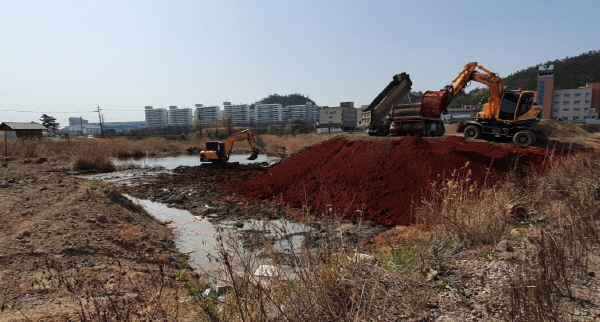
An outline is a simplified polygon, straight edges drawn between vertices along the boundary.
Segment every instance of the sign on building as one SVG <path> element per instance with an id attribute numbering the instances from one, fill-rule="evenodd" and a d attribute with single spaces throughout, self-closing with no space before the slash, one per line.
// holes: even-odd
<path id="1" fill-rule="evenodd" d="M 555 65 L 540 65 L 539 68 L 538 73 L 538 77 L 546 77 L 553 76 L 554 66 Z"/>

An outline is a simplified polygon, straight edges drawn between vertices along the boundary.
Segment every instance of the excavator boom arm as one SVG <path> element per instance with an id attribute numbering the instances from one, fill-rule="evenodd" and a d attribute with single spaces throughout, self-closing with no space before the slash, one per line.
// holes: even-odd
<path id="1" fill-rule="evenodd" d="M 246 137 L 253 152 L 250 160 L 256 159 L 257 153 L 258 155 L 258 150 L 256 146 L 255 140 L 251 130 L 247 129 L 232 135 L 226 140 L 225 145 L 225 158 L 229 158 L 231 151 L 233 147 L 233 143 L 238 140 L 245 138 Z"/>
<path id="2" fill-rule="evenodd" d="M 462 71 L 453 79 L 452 84 L 448 85 L 440 91 L 427 91 L 424 96 L 421 111 L 422 117 L 439 117 L 456 96 L 467 87 L 470 81 L 475 81 L 488 86 L 491 92 L 490 104 L 492 112 L 491 115 L 495 115 L 500 107 L 500 100 L 504 92 L 504 85 L 502 79 L 496 74 L 491 72 L 483 67 L 478 65 L 476 61 L 466 64 Z M 477 69 L 481 70 L 482 72 L 477 71 Z"/>

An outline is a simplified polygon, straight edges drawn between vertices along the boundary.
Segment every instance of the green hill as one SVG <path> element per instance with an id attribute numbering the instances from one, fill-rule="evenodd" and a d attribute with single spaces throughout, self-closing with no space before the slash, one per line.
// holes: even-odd
<path id="1" fill-rule="evenodd" d="M 593 50 L 575 57 L 568 57 L 552 61 L 548 61 L 519 71 L 503 78 L 504 83 L 507 89 L 512 89 L 537 90 L 538 66 L 544 64 L 550 64 L 554 65 L 554 90 L 576 88 L 583 86 L 589 82 L 600 82 L 600 50 Z M 489 91 L 485 88 L 477 88 L 470 91 L 464 96 L 456 98 L 448 107 L 459 107 L 462 105 L 475 105 L 486 101 L 489 96 Z"/>

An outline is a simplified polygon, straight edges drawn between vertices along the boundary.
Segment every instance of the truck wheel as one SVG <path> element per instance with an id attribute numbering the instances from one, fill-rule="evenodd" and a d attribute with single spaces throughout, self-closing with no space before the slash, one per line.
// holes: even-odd
<path id="1" fill-rule="evenodd" d="M 377 128 L 376 135 L 377 136 L 387 136 L 389 133 L 389 129 L 385 126 L 380 126 Z"/>
<path id="2" fill-rule="evenodd" d="M 445 127 L 443 123 L 442 122 L 438 122 L 437 124 L 436 122 L 436 130 L 434 132 L 433 136 L 440 137 L 438 136 L 443 136 L 445 133 Z"/>
<path id="3" fill-rule="evenodd" d="M 482 135 L 480 127 L 475 125 L 470 125 L 466 127 L 463 134 L 466 139 L 480 139 Z"/>
<path id="4" fill-rule="evenodd" d="M 527 130 L 523 130 L 516 133 L 513 137 L 513 141 L 516 145 L 523 146 L 528 146 L 532 145 L 536 142 L 536 138 L 535 134 L 531 131 Z"/>

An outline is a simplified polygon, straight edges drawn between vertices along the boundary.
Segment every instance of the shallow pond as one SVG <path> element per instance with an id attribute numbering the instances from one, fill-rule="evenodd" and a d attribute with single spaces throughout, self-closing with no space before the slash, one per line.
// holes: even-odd
<path id="1" fill-rule="evenodd" d="M 217 256 L 216 246 L 218 233 L 214 225 L 207 220 L 198 218 L 187 211 L 168 207 L 164 204 L 150 201 L 151 200 L 140 199 L 125 195 L 128 198 L 137 204 L 141 205 L 146 211 L 157 219 L 166 223 L 174 231 L 176 246 L 181 253 L 188 254 L 191 266 L 195 269 L 201 268 L 210 270 L 220 267 L 215 263 L 210 261 L 208 256 Z"/>
<path id="2" fill-rule="evenodd" d="M 174 232 L 176 246 L 180 252 L 188 255 L 190 264 L 195 269 L 200 272 L 206 272 L 213 271 L 222 267 L 213 259 L 218 257 L 218 237 L 220 233 L 224 236 L 231 232 L 239 236 L 250 229 L 262 234 L 261 238 L 271 238 L 275 241 L 273 246 L 277 251 L 288 252 L 293 249 L 298 249 L 304 241 L 304 233 L 308 233 L 313 229 L 305 225 L 284 220 L 263 221 L 250 219 L 242 222 L 232 222 L 224 221 L 218 225 L 214 225 L 206 219 L 195 216 L 187 211 L 168 207 L 164 204 L 125 195 L 129 199 L 143 207 L 146 211 L 157 219 L 166 223 Z"/>
<path id="3" fill-rule="evenodd" d="M 210 163 L 208 162 L 200 162 L 200 157 L 197 155 L 178 155 L 180 156 L 160 157 L 123 158 L 112 158 L 113 163 L 117 166 L 132 165 L 137 165 L 141 167 L 162 167 L 166 169 L 173 169 L 179 166 L 197 166 L 203 163 Z M 241 154 L 239 155 L 231 155 L 229 161 L 230 162 L 238 162 L 242 164 L 263 163 L 261 162 L 274 163 L 280 160 L 278 157 L 274 157 L 263 154 L 259 154 L 257 160 L 247 160 L 250 154 Z"/>

